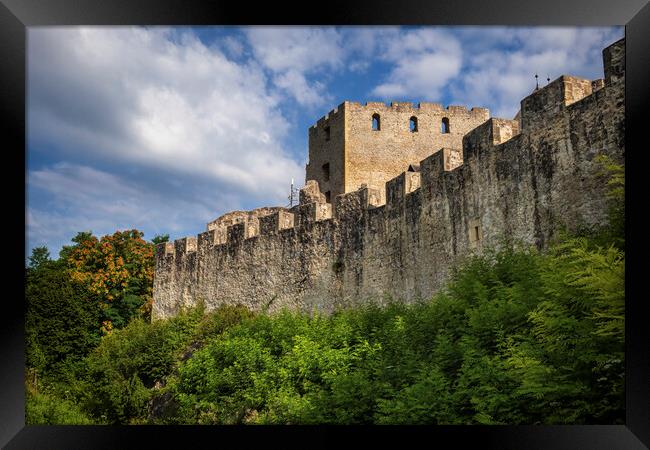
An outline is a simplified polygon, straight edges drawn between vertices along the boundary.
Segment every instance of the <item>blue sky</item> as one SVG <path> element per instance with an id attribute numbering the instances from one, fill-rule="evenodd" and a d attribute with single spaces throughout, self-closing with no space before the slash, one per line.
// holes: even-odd
<path id="1" fill-rule="evenodd" d="M 204 231 L 206 223 L 231 210 L 286 204 L 291 177 L 302 186 L 307 159 L 308 127 L 343 101 L 424 101 L 489 108 L 492 117 L 512 118 L 519 108 L 519 101 L 535 87 L 534 74 L 539 73 L 541 85 L 565 73 L 591 79 L 602 78 L 602 49 L 625 35 L 622 27 L 590 28 L 528 27 L 194 27 L 188 28 L 138 27 L 34 27 L 28 29 L 27 220 L 27 255 L 34 246 L 47 245 L 53 257 L 80 231 L 90 231 L 99 236 L 137 227 L 150 240 L 155 234 L 169 234 L 172 240 Z"/>

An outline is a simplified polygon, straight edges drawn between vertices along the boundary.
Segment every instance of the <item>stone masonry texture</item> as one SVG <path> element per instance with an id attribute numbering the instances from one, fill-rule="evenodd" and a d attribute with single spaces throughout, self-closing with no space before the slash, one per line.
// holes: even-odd
<path id="1" fill-rule="evenodd" d="M 443 287 L 455 262 L 488 246 L 497 247 L 506 239 L 544 248 L 562 226 L 572 231 L 583 225 L 601 224 L 606 220 L 605 183 L 593 158 L 602 153 L 624 164 L 624 116 L 625 44 L 624 38 L 603 50 L 604 79 L 591 81 L 564 75 L 523 99 L 516 120 L 490 118 L 486 108 L 443 107 L 437 104 L 367 103 L 344 102 L 309 129 L 309 162 L 299 204 L 291 208 L 273 207 L 229 213 L 208 224 L 205 233 L 156 246 L 153 319 L 173 316 L 182 308 L 204 301 L 208 311 L 224 304 L 241 304 L 255 310 L 275 311 L 285 307 L 296 310 L 328 312 L 367 301 L 382 302 L 390 298 L 406 302 L 428 298 Z M 379 115 L 379 130 L 372 130 L 372 115 Z M 449 119 L 448 133 L 442 133 L 442 118 Z M 417 119 L 417 131 L 410 130 L 411 117 Z"/>

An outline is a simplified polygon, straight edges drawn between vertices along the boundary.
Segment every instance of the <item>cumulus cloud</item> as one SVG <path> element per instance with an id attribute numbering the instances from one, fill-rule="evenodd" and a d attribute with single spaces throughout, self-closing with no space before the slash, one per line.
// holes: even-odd
<path id="1" fill-rule="evenodd" d="M 208 48 L 190 34 L 176 35 L 168 29 L 75 28 L 59 30 L 37 28 L 29 30 L 29 129 L 30 147 L 37 148 L 45 143 L 55 143 L 61 152 L 137 165 L 210 180 L 217 184 L 236 184 L 244 191 L 254 196 L 278 195 L 288 174 L 300 174 L 300 168 L 282 149 L 281 142 L 289 126 L 277 106 L 277 99 L 266 90 L 264 76 L 255 65 L 239 65 L 229 60 L 215 48 Z"/>
<path id="2" fill-rule="evenodd" d="M 274 81 L 277 86 L 283 89 L 289 94 L 295 98 L 301 105 L 309 107 L 321 105 L 325 103 L 324 86 L 321 82 L 316 81 L 309 83 L 304 74 L 296 70 L 290 69 L 274 77 Z"/>
<path id="3" fill-rule="evenodd" d="M 244 56 L 245 49 L 244 45 L 241 41 L 236 38 L 232 36 L 227 36 L 222 40 L 222 44 L 225 49 L 232 57 L 237 58 Z"/>
<path id="4" fill-rule="evenodd" d="M 441 96 L 441 89 L 451 80 L 459 74 L 462 60 L 462 49 L 458 40 L 452 36 L 449 32 L 438 29 L 427 28 L 413 31 L 401 32 L 397 30 L 384 31 L 379 44 L 380 58 L 390 63 L 393 67 L 387 76 L 385 81 L 378 85 L 372 90 L 373 94 L 385 99 L 416 98 L 424 100 L 435 100 Z"/>
<path id="5" fill-rule="evenodd" d="M 462 75 L 450 87 L 454 103 L 489 107 L 493 116 L 512 118 L 519 109 L 519 101 L 532 92 L 535 86 L 534 74 L 538 73 L 540 86 L 545 85 L 547 76 L 552 80 L 564 74 L 579 76 L 591 79 L 602 77 L 602 49 L 623 36 L 623 30 L 619 28 L 573 28 L 554 27 L 512 28 L 482 28 L 462 29 L 459 35 L 464 51 Z"/>
<path id="6" fill-rule="evenodd" d="M 329 98 L 323 84 L 312 78 L 316 74 L 322 74 L 323 70 L 337 70 L 343 67 L 346 54 L 343 45 L 341 32 L 334 28 L 292 27 L 252 27 L 244 29 L 246 36 L 256 58 L 264 67 L 273 73 L 275 85 L 289 94 L 300 104 L 308 107 L 321 106 L 325 104 Z"/>

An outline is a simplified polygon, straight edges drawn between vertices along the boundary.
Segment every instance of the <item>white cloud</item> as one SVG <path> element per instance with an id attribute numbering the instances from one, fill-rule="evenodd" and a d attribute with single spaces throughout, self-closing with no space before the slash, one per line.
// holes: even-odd
<path id="1" fill-rule="evenodd" d="M 232 36 L 226 36 L 221 42 L 223 46 L 229 54 L 233 57 L 238 58 L 244 55 L 244 47 L 243 43 L 239 40 Z"/>
<path id="2" fill-rule="evenodd" d="M 97 158 L 168 171 L 231 186 L 235 185 L 245 193 L 259 198 L 278 199 L 289 176 L 301 174 L 302 170 L 282 149 L 281 144 L 289 126 L 277 106 L 277 99 L 266 90 L 266 77 L 255 64 L 239 65 L 229 60 L 215 48 L 208 48 L 190 34 L 176 35 L 168 29 L 98 28 L 29 29 L 29 129 L 30 147 L 55 142 L 61 151 L 74 154 L 87 153 Z"/>
<path id="3" fill-rule="evenodd" d="M 426 53 L 409 60 L 402 60 L 397 62 L 397 66 L 390 74 L 389 81 L 376 87 L 373 92 L 383 98 L 418 97 L 422 99 L 434 99 L 440 97 L 440 89 L 453 77 L 457 75 L 460 68 L 460 58 L 452 58 L 440 53 Z"/>
<path id="4" fill-rule="evenodd" d="M 361 27 L 343 27 L 340 29 L 344 40 L 344 51 L 346 55 L 352 59 L 352 64 L 361 64 L 366 63 L 370 60 L 376 58 L 381 57 L 381 48 L 386 46 L 391 40 L 396 38 L 401 32 L 401 28 L 394 26 L 388 27 L 366 26 Z"/>
<path id="5" fill-rule="evenodd" d="M 371 28 L 354 30 L 355 49 L 371 49 L 374 57 L 389 64 L 389 73 L 371 89 L 371 94 L 386 100 L 412 99 L 437 101 L 490 108 L 493 116 L 512 117 L 519 108 L 519 101 L 531 92 L 535 85 L 534 73 L 539 73 L 540 86 L 545 84 L 547 75 L 553 80 L 564 73 L 589 78 L 602 77 L 602 49 L 623 36 L 622 28 L 553 27 L 531 27 L 525 28 L 503 27 L 437 27 L 412 30 L 390 28 Z"/>
<path id="6" fill-rule="evenodd" d="M 379 57 L 394 66 L 384 82 L 378 85 L 372 90 L 372 94 L 377 95 L 384 99 L 417 98 L 424 100 L 434 100 L 440 97 L 442 88 L 460 73 L 462 58 L 462 50 L 459 41 L 444 30 L 428 28 L 413 31 L 401 32 L 394 30 L 383 31 L 379 46 Z"/>
<path id="7" fill-rule="evenodd" d="M 338 31 L 334 28 L 292 27 L 251 27 L 244 30 L 256 56 L 265 66 L 276 72 L 282 72 L 289 69 L 304 72 L 324 67 L 336 68 L 343 64 L 343 53 L 341 44 L 342 38 Z"/>
<path id="8" fill-rule="evenodd" d="M 245 29 L 245 33 L 255 56 L 260 63 L 274 74 L 273 79 L 276 86 L 292 96 L 299 104 L 309 107 L 322 106 L 326 104 L 329 99 L 324 85 L 316 80 L 309 80 L 315 75 L 322 75 L 323 71 L 337 70 L 343 67 L 345 55 L 341 34 L 334 28 L 294 27 L 251 27 Z"/>
<path id="9" fill-rule="evenodd" d="M 238 64 L 230 60 L 216 47 L 207 47 L 190 34 L 159 28 L 30 28 L 28 32 L 28 138 L 30 166 L 39 168 L 28 173 L 28 240 L 36 245 L 45 241 L 55 246 L 67 242 L 78 231 L 90 229 L 98 233 L 112 233 L 116 227 L 145 229 L 153 232 L 194 234 L 203 230 L 206 222 L 229 210 L 268 205 L 284 205 L 290 178 L 302 179 L 305 169 L 281 148 L 290 126 L 278 106 L 278 98 L 267 89 L 267 78 L 256 63 Z M 71 164 L 52 165 L 44 161 L 75 161 Z"/>
<path id="10" fill-rule="evenodd" d="M 535 27 L 531 28 L 472 28 L 463 30 L 460 35 L 464 51 L 463 69 L 457 81 L 450 86 L 455 103 L 465 104 L 469 106 L 490 106 L 492 116 L 512 118 L 519 109 L 520 101 L 532 91 L 535 86 L 534 74 L 538 73 L 540 86 L 545 85 L 547 76 L 552 80 L 564 74 L 578 76 L 591 79 L 603 77 L 601 50 L 622 36 L 622 29 L 602 28 L 588 28 Z"/>
<path id="11" fill-rule="evenodd" d="M 318 81 L 314 82 L 310 85 L 303 74 L 296 70 L 289 70 L 274 77 L 274 81 L 277 86 L 286 90 L 289 94 L 293 96 L 300 105 L 308 107 L 318 106 L 324 103 L 325 99 L 324 91 L 324 85 Z"/>

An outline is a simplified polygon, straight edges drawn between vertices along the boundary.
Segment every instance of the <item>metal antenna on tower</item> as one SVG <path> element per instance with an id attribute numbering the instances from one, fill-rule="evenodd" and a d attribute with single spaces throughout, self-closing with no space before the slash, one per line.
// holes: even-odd
<path id="1" fill-rule="evenodd" d="M 289 202 L 288 207 L 289 208 L 293 207 L 295 202 L 296 205 L 298 202 L 298 196 L 299 192 L 297 188 L 294 187 L 294 180 L 292 177 L 291 182 L 290 190 L 290 194 L 288 197 Z"/>

